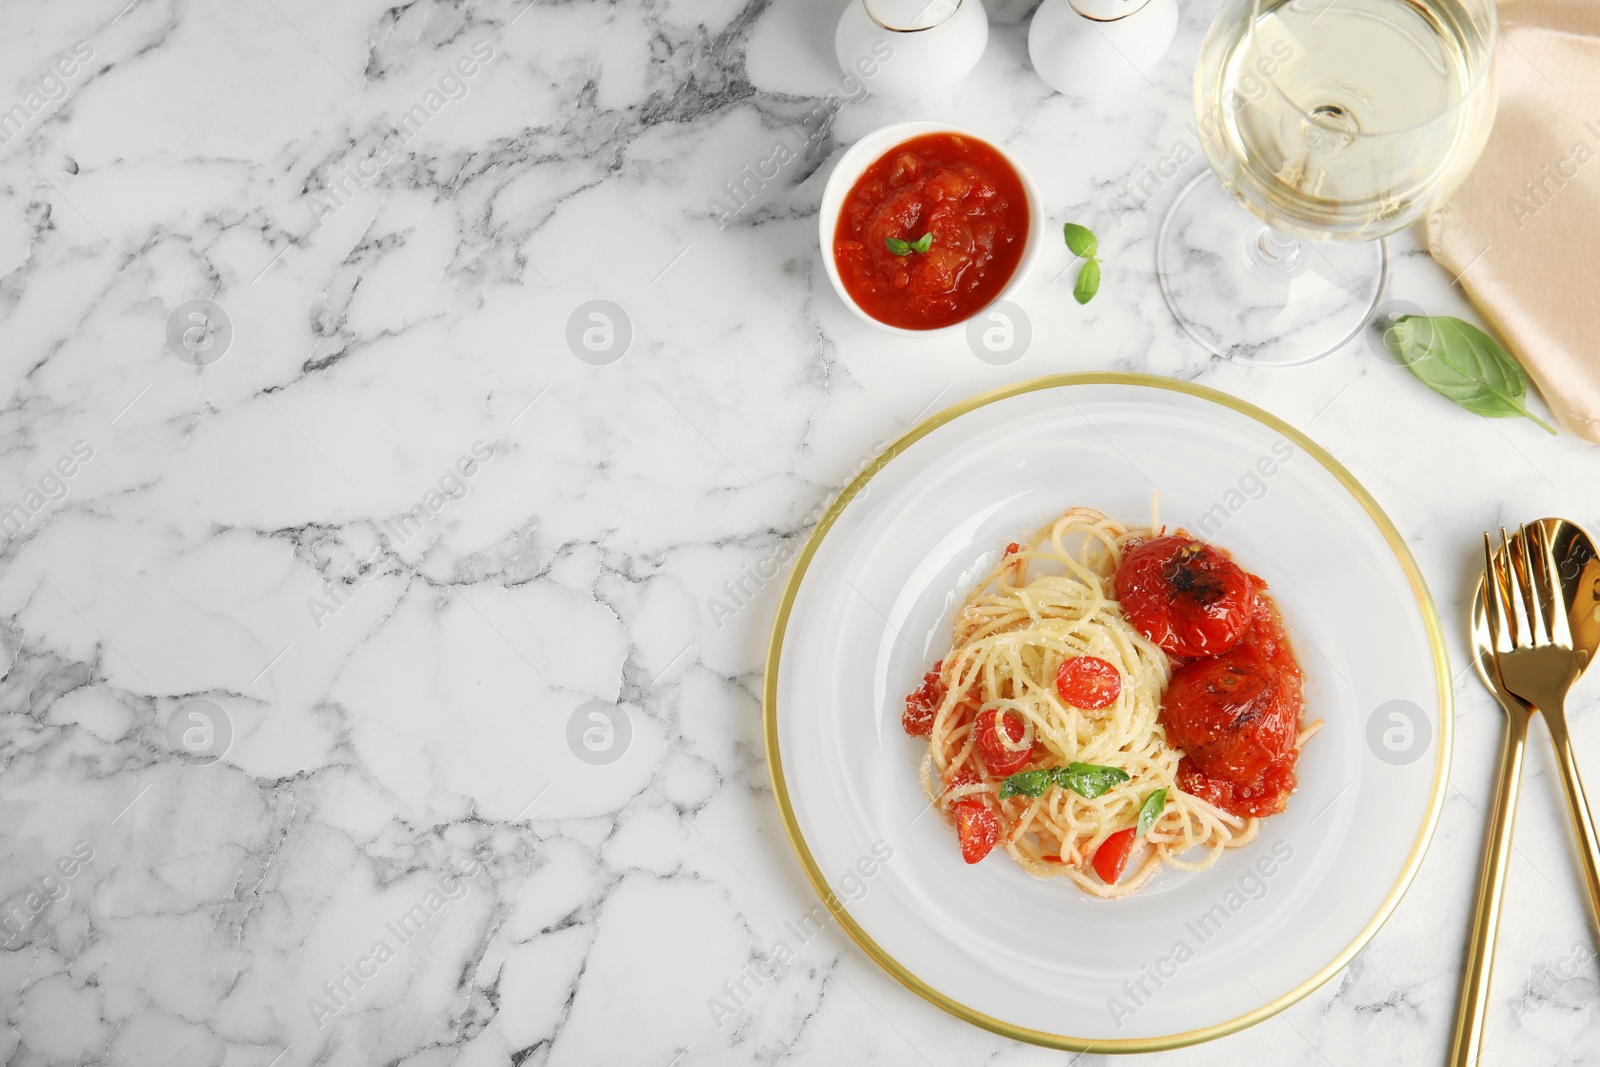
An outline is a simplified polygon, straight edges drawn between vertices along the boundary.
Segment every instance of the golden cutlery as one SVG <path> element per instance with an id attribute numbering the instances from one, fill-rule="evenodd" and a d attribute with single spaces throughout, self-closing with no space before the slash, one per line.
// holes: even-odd
<path id="1" fill-rule="evenodd" d="M 1450 1060 L 1451 1067 L 1478 1067 L 1483 1045 L 1495 945 L 1513 835 L 1516 798 L 1518 794 L 1531 708 L 1504 688 L 1495 659 L 1498 636 L 1506 627 L 1508 591 L 1497 566 L 1488 533 L 1484 534 L 1485 574 L 1473 606 L 1472 637 L 1475 664 L 1485 683 L 1504 708 L 1508 725 L 1502 746 L 1497 788 L 1492 805 L 1476 904 L 1469 937 L 1466 964 Z"/>
<path id="2" fill-rule="evenodd" d="M 1562 586 L 1554 545 L 1541 523 L 1530 529 L 1524 526 L 1506 548 L 1511 578 L 1525 615 L 1519 618 L 1514 611 L 1512 633 L 1501 632 L 1495 656 L 1503 683 L 1510 692 L 1543 714 L 1555 746 L 1569 812 L 1575 830 L 1592 914 L 1600 923 L 1600 844 L 1573 753 L 1564 712 L 1565 695 L 1591 659 L 1591 650 L 1574 641 L 1569 619 L 1570 607 Z"/>
<path id="3" fill-rule="evenodd" d="M 1508 864 L 1529 717 L 1533 710 L 1544 710 L 1556 747 L 1568 804 L 1582 856 L 1591 908 L 1600 921 L 1600 849 L 1566 730 L 1563 697 L 1571 684 L 1593 660 L 1600 643 L 1600 559 L 1583 529 L 1563 519 L 1548 518 L 1521 528 L 1513 549 L 1502 528 L 1502 549 L 1497 555 L 1485 533 L 1485 573 L 1474 598 L 1472 625 L 1473 658 L 1481 677 L 1507 713 L 1508 722 L 1472 928 L 1450 1064 L 1455 1067 L 1477 1066 L 1482 1055 L 1494 948 Z"/>

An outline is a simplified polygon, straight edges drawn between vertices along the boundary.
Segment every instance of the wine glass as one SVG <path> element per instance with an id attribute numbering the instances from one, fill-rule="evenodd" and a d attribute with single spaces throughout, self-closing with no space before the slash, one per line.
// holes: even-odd
<path id="1" fill-rule="evenodd" d="M 1338 349 L 1364 328 L 1381 296 L 1388 267 L 1383 237 L 1409 225 L 1454 191 L 1480 156 L 1495 114 L 1494 45 L 1497 23 L 1493 0 L 1227 0 L 1203 42 L 1195 78 L 1196 131 L 1213 173 L 1203 174 L 1182 191 L 1161 226 L 1157 251 L 1158 277 L 1168 304 L 1183 329 L 1212 353 L 1247 362 L 1286 365 L 1309 362 Z M 1250 220 L 1235 209 L 1240 202 L 1261 221 Z"/>

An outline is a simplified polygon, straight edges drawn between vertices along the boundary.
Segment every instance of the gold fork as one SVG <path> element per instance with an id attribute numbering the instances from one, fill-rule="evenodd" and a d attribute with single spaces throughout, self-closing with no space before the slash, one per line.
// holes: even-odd
<path id="1" fill-rule="evenodd" d="M 1536 523 L 1532 529 L 1524 525 L 1504 550 L 1513 585 L 1526 613 L 1524 619 L 1511 612 L 1514 638 L 1503 629 L 1496 643 L 1496 662 L 1506 688 L 1543 715 L 1554 742 L 1569 811 L 1578 837 L 1578 844 L 1592 913 L 1600 923 L 1600 842 L 1588 804 L 1567 729 L 1564 704 L 1568 690 L 1586 665 L 1587 650 L 1575 649 L 1551 543 L 1544 527 Z"/>

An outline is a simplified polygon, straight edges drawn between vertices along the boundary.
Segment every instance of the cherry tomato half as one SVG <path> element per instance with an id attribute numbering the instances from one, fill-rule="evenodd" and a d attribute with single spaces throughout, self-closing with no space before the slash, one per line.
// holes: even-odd
<path id="1" fill-rule="evenodd" d="M 1020 743 L 1025 733 L 1024 723 L 1012 713 L 1002 713 L 997 709 L 987 709 L 979 713 L 974 725 L 977 747 L 989 772 L 996 777 L 1004 777 L 1018 771 L 1031 759 L 1032 746 L 1009 747 L 1000 735 L 1001 725 L 1013 746 Z"/>
<path id="2" fill-rule="evenodd" d="M 963 799 L 952 804 L 951 809 L 955 822 L 963 858 L 966 863 L 975 864 L 984 858 L 993 848 L 998 838 L 998 822 L 994 814 L 981 801 L 973 799 Z"/>
<path id="3" fill-rule="evenodd" d="M 1107 885 L 1114 885 L 1121 875 L 1131 850 L 1136 832 L 1135 828 L 1131 827 L 1112 834 L 1097 848 L 1092 861 L 1095 870 Z"/>
<path id="4" fill-rule="evenodd" d="M 1231 647 L 1248 630 L 1252 617 L 1257 583 L 1219 550 L 1203 542 L 1182 536 L 1165 536 L 1135 545 L 1124 557 L 1115 579 L 1116 593 L 1131 624 L 1172 656 L 1195 658 L 1218 655 Z"/>
<path id="5" fill-rule="evenodd" d="M 1056 683 L 1057 690 L 1063 701 L 1072 706 L 1087 710 L 1103 709 L 1114 703 L 1121 691 L 1121 677 L 1116 667 L 1106 660 L 1092 656 L 1082 656 L 1064 661 L 1058 671 Z"/>

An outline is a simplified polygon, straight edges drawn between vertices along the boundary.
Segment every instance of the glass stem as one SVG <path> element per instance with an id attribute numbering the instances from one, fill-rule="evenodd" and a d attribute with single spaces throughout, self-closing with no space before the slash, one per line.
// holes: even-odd
<path id="1" fill-rule="evenodd" d="M 1262 226 L 1256 238 L 1251 244 L 1250 249 L 1253 257 L 1262 267 L 1286 273 L 1295 269 L 1299 264 L 1303 255 L 1302 243 L 1299 239 L 1267 226 Z"/>

